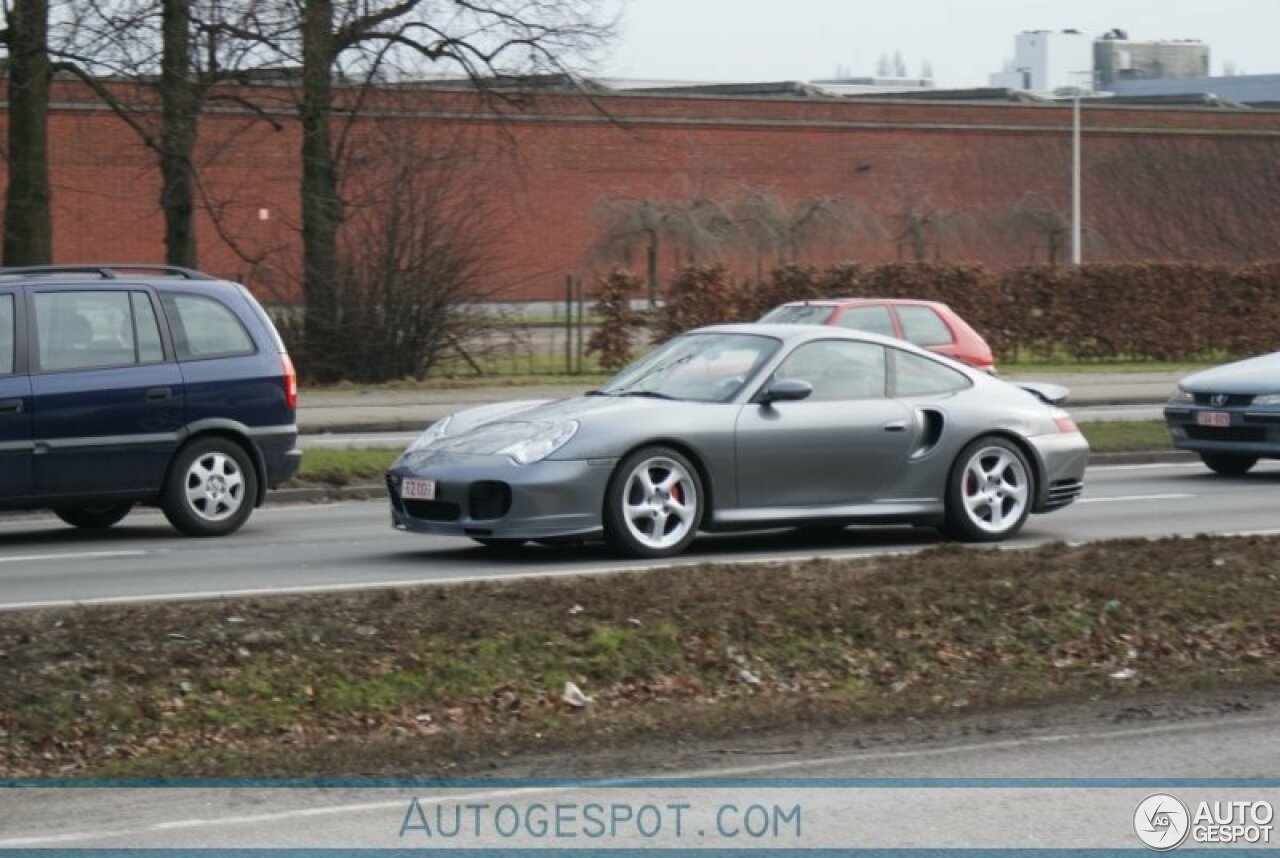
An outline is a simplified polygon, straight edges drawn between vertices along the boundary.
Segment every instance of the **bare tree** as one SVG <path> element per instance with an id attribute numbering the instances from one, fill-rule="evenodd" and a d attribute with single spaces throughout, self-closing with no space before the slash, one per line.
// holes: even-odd
<path id="1" fill-rule="evenodd" d="M 597 21 L 596 0 L 448 0 L 432 3 L 414 0 L 290 0 L 296 12 L 302 79 L 297 108 L 302 127 L 302 181 L 303 293 L 306 306 L 307 363 L 313 379 L 333 380 L 343 373 L 327 346 L 343 333 L 338 328 L 338 293 L 341 267 L 339 233 L 346 214 L 340 191 L 340 172 L 346 131 L 361 113 L 362 97 L 372 87 L 393 78 L 410 79 L 431 67 L 467 76 L 486 92 L 485 82 L 496 76 L 544 70 L 566 71 L 605 37 L 609 28 Z M 352 85 L 343 87 L 344 126 L 334 133 L 337 72 Z"/>
<path id="2" fill-rule="evenodd" d="M 47 138 L 50 68 L 48 49 L 49 6 L 46 0 L 14 0 L 12 6 L 4 5 L 6 25 L 3 35 L 9 54 L 9 77 L 8 134 L 9 164 L 4 221 L 3 257 L 6 265 L 46 264 L 52 261 L 52 228 Z"/>
<path id="3" fill-rule="evenodd" d="M 637 254 L 644 254 L 648 297 L 651 305 L 656 303 L 658 292 L 658 270 L 663 249 L 668 249 L 674 269 L 683 264 L 694 264 L 702 258 L 719 256 L 730 242 L 737 227 L 732 215 L 720 201 L 705 197 L 682 200 L 656 200 L 634 197 L 612 197 L 597 201 L 592 216 L 598 226 L 599 236 L 589 254 L 597 261 L 630 265 Z"/>
<path id="4" fill-rule="evenodd" d="M 350 380 L 371 382 L 423 376 L 445 355 L 466 353 L 466 340 L 481 327 L 473 306 L 485 297 L 486 261 L 494 256 L 489 242 L 502 231 L 493 211 L 479 202 L 479 161 L 465 136 L 422 138 L 394 123 L 377 123 L 344 151 L 350 163 L 361 163 L 362 170 L 343 170 L 344 224 L 338 235 L 336 293 L 337 322 L 344 335 L 324 344 Z"/>
<path id="5" fill-rule="evenodd" d="M 800 199 L 789 203 L 768 191 L 747 188 L 735 195 L 727 205 L 733 219 L 738 244 L 755 255 L 757 280 L 763 280 L 765 265 L 770 262 L 781 267 L 798 261 L 805 252 L 824 243 L 834 245 L 847 255 L 864 239 L 881 239 L 886 234 L 878 219 L 867 209 L 843 197 L 835 195 Z"/>
<path id="6" fill-rule="evenodd" d="M 118 116 L 156 156 L 162 179 L 160 203 L 164 215 L 166 259 L 169 264 L 198 267 L 198 246 L 194 217 L 199 207 L 200 187 L 195 159 L 199 118 L 210 100 L 224 98 L 248 105 L 238 93 L 217 90 L 218 85 L 239 78 L 253 67 L 273 63 L 280 59 L 272 46 L 283 25 L 273 0 L 245 0 L 230 4 L 216 0 L 70 0 L 54 31 L 55 69 L 77 76 Z"/>
<path id="7" fill-rule="evenodd" d="M 1261 137 L 1250 139 L 1127 139 L 1095 152 L 1088 167 L 1095 188 L 1104 189 L 1110 202 L 1090 209 L 1118 256 L 1128 259 L 1185 260 L 1227 262 L 1247 262 L 1280 256 L 1280 233 L 1275 225 L 1280 221 L 1280 141 Z"/>
<path id="8" fill-rule="evenodd" d="M 891 216 L 895 227 L 894 239 L 898 258 L 916 262 L 939 261 L 945 256 L 944 248 L 952 242 L 965 239 L 973 232 L 974 221 L 969 212 L 948 209 L 935 204 L 928 193 L 914 193 L 909 191 L 897 202 L 897 211 Z"/>
<path id="9" fill-rule="evenodd" d="M 1071 229 L 1070 219 L 1061 207 L 1045 196 L 1031 192 L 1023 195 L 1001 218 L 1000 226 L 1017 244 L 1028 248 L 1028 261 L 1042 261 L 1051 264 L 1060 264 L 1066 261 Z"/>

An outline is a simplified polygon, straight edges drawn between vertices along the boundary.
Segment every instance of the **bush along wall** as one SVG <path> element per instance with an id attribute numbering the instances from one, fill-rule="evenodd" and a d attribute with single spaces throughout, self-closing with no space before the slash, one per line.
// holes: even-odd
<path id="1" fill-rule="evenodd" d="M 1079 266 L 1026 266 L 994 271 L 975 264 L 899 263 L 869 266 L 849 262 L 824 269 L 794 264 L 776 269 L 763 282 L 738 277 L 723 265 L 691 266 L 678 273 L 653 323 L 653 340 L 660 341 L 695 327 L 716 323 L 754 320 L 771 308 L 786 301 L 849 297 L 899 297 L 940 301 L 952 307 L 986 338 L 1000 360 L 1197 360 L 1264 353 L 1280 349 L 1280 263 L 1260 263 L 1236 267 L 1184 263 L 1090 264 Z"/>

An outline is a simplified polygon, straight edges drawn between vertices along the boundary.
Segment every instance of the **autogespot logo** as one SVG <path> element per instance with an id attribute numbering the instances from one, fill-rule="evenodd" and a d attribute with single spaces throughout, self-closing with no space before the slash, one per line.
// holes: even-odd
<path id="1" fill-rule="evenodd" d="M 1169 850 L 1177 847 L 1183 843 L 1187 836 L 1190 828 L 1190 817 L 1186 806 L 1176 797 L 1166 794 L 1154 794 L 1141 801 L 1134 812 L 1134 829 L 1139 839 L 1149 848 L 1159 851 Z"/>

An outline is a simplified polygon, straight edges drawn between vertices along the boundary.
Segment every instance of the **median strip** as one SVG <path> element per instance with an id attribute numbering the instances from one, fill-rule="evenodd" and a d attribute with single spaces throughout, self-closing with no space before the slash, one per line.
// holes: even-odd
<path id="1" fill-rule="evenodd" d="M 587 578 L 578 576 L 386 591 L 33 611 L 0 615 L 0 769 L 7 775 L 193 775 L 438 774 L 481 769 L 510 755 L 625 746 L 651 738 L 736 735 L 748 731 L 935 717 L 1005 706 L 1204 689 L 1252 689 L 1280 679 L 1280 619 L 1273 610 L 1280 538 L 1196 538 L 988 552 L 943 545 L 907 556 L 694 566 Z"/>

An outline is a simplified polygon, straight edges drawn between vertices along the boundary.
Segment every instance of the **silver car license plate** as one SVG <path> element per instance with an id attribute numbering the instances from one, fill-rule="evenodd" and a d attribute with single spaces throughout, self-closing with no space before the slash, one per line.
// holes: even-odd
<path id="1" fill-rule="evenodd" d="M 405 499 L 420 500 L 434 500 L 436 495 L 436 481 L 432 480 L 411 478 L 403 480 L 401 487 L 401 497 Z"/>

